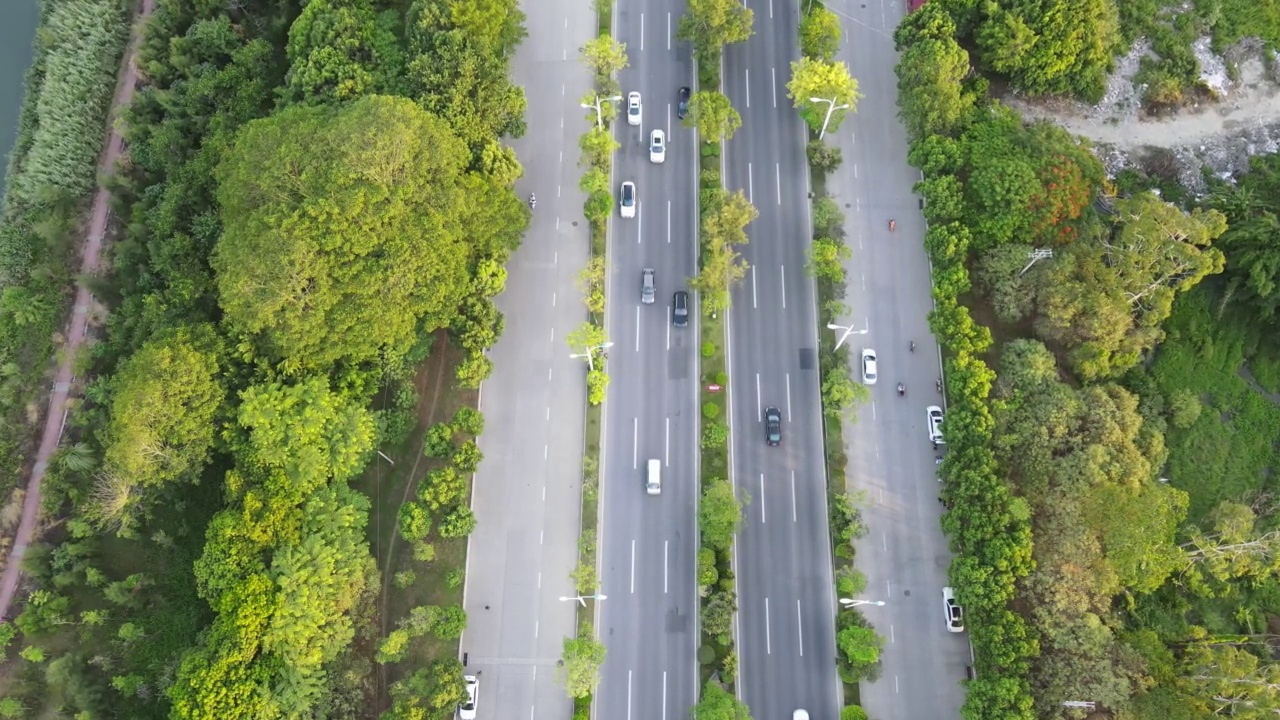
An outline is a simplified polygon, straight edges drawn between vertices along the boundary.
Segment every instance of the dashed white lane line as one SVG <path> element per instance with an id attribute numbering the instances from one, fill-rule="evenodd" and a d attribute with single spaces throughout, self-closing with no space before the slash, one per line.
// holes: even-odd
<path id="1" fill-rule="evenodd" d="M 745 103 L 747 108 L 750 108 L 750 89 L 749 72 L 748 68 L 745 72 L 745 85 L 746 89 L 745 94 Z"/>
<path id="2" fill-rule="evenodd" d="M 765 620 L 766 642 L 766 653 L 771 655 L 771 638 L 769 624 L 769 600 L 766 596 L 765 601 Z"/>
<path id="3" fill-rule="evenodd" d="M 777 93 L 776 68 L 771 67 L 771 84 L 773 107 L 777 108 Z"/>
<path id="4" fill-rule="evenodd" d="M 801 608 L 799 599 L 796 600 L 797 610 L 797 624 L 799 644 L 799 656 L 803 657 L 803 628 Z"/>
<path id="5" fill-rule="evenodd" d="M 776 201 L 778 205 L 781 205 L 781 193 L 780 170 L 780 163 L 775 163 L 776 196 Z"/>
<path id="6" fill-rule="evenodd" d="M 751 266 L 752 288 L 753 309 L 758 308 L 757 297 L 756 270 L 755 264 Z"/>
<path id="7" fill-rule="evenodd" d="M 782 308 L 786 310 L 786 295 L 785 272 L 785 265 L 780 266 L 781 288 L 781 298 Z"/>
<path id="8" fill-rule="evenodd" d="M 795 480 L 795 472 L 791 470 L 791 494 L 793 514 L 793 523 L 798 522 L 797 515 L 796 489 Z"/>
<path id="9" fill-rule="evenodd" d="M 765 493 L 764 484 L 765 479 L 763 472 L 760 475 L 760 502 L 761 520 L 762 524 L 766 523 Z"/>

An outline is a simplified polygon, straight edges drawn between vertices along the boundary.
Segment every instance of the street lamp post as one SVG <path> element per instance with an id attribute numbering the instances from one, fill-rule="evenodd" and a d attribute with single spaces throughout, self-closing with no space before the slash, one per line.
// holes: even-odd
<path id="1" fill-rule="evenodd" d="M 602 99 L 609 102 L 615 102 L 621 100 L 623 96 L 617 95 L 606 98 L 602 98 L 599 94 L 596 94 L 594 104 L 580 103 L 580 106 L 585 109 L 595 109 L 597 116 L 597 123 L 598 129 L 603 129 L 602 112 L 602 106 L 601 108 Z"/>
<path id="2" fill-rule="evenodd" d="M 570 601 L 575 601 L 580 603 L 584 607 L 586 607 L 586 600 L 593 600 L 602 601 L 607 599 L 607 596 L 602 594 L 593 594 L 584 596 L 580 595 L 572 597 L 567 597 L 563 596 L 559 597 L 559 601 L 563 602 Z"/>
<path id="3" fill-rule="evenodd" d="M 585 353 L 575 354 L 571 354 L 569 358 L 573 359 L 586 358 L 589 365 L 589 370 L 594 371 L 594 366 L 593 359 L 594 351 L 598 350 L 602 351 L 610 347 L 615 343 L 611 342 L 606 342 L 599 345 L 586 348 Z"/>
<path id="4" fill-rule="evenodd" d="M 869 330 L 869 326 L 861 330 L 856 330 L 851 326 L 842 326 L 830 323 L 826 325 L 828 329 L 844 331 L 837 343 L 834 349 L 837 350 L 851 334 L 866 334 Z"/>
<path id="5" fill-rule="evenodd" d="M 841 110 L 850 108 L 850 104 L 842 104 L 837 106 L 837 98 L 828 99 L 810 97 L 809 101 L 815 103 L 827 103 L 829 107 L 824 120 L 820 134 L 819 140 L 823 139 L 831 116 L 835 110 L 839 109 Z"/>
<path id="6" fill-rule="evenodd" d="M 856 600 L 848 598 L 839 598 L 840 604 L 846 609 L 853 608 L 862 605 L 884 606 L 886 603 L 883 601 L 861 600 Z"/>

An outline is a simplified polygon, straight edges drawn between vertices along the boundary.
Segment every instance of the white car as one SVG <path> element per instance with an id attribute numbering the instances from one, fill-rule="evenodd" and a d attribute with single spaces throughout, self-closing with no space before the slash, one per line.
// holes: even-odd
<path id="1" fill-rule="evenodd" d="M 466 675 L 464 678 L 465 688 L 467 695 L 467 699 L 458 706 L 458 716 L 459 720 L 475 720 L 477 716 L 478 680 L 478 676 Z"/>
<path id="2" fill-rule="evenodd" d="M 649 155 L 651 162 L 659 164 L 665 162 L 665 133 L 660 129 L 654 129 L 651 134 L 649 149 Z"/>
<path id="3" fill-rule="evenodd" d="M 932 443 L 940 445 L 945 443 L 942 433 L 941 428 L 944 416 L 943 411 L 939 406 L 929 406 L 926 411 L 927 415 L 929 437 Z"/>
<path id="4" fill-rule="evenodd" d="M 627 103 L 627 120 L 629 125 L 633 126 L 637 126 L 641 125 L 642 119 L 642 111 L 641 94 L 637 91 L 633 91 L 628 94 Z"/>
<path id="5" fill-rule="evenodd" d="M 861 374 L 864 384 L 869 385 L 875 385 L 877 378 L 877 359 L 875 350 L 868 348 L 862 350 L 861 355 Z"/>
<path id="6" fill-rule="evenodd" d="M 959 633 L 964 631 L 963 614 L 963 608 L 955 601 L 953 588 L 949 587 L 944 587 L 942 593 L 944 604 L 945 618 L 948 632 Z"/>
<path id="7" fill-rule="evenodd" d="M 793 720 L 809 720 L 810 717 L 806 710 L 798 709 L 793 712 Z"/>
<path id="8" fill-rule="evenodd" d="M 636 217 L 637 196 L 636 198 L 636 187 L 634 182 L 628 181 L 623 183 L 621 187 L 620 210 L 621 217 L 625 219 Z"/>

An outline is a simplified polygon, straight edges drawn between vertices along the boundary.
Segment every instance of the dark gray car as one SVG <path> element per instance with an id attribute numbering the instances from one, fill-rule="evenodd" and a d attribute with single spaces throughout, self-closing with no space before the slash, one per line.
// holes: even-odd
<path id="1" fill-rule="evenodd" d="M 690 99 L 691 95 L 691 91 L 689 87 L 680 87 L 678 93 L 677 116 L 681 119 L 685 118 L 688 112 Z"/>
<path id="2" fill-rule="evenodd" d="M 688 323 L 688 306 L 689 296 L 686 291 L 676 291 L 673 296 L 672 317 L 673 326 L 681 328 L 686 327 Z"/>

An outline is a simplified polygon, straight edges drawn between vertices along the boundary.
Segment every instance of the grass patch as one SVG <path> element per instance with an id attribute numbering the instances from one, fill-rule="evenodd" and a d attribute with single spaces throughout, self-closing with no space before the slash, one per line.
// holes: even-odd
<path id="1" fill-rule="evenodd" d="M 1165 409 L 1174 393 L 1189 390 L 1199 398 L 1204 408 L 1196 420 L 1184 429 L 1170 423 L 1167 433 L 1169 456 L 1166 472 L 1172 483 L 1190 494 L 1189 521 L 1198 522 L 1223 499 L 1238 499 L 1255 490 L 1276 488 L 1280 457 L 1277 447 L 1280 436 L 1280 405 L 1250 380 L 1250 373 L 1261 371 L 1268 383 L 1276 382 L 1277 362 L 1273 352 L 1253 364 L 1250 359 L 1261 338 L 1247 321 L 1228 312 L 1216 318 L 1217 303 L 1206 288 L 1181 297 L 1165 326 L 1168 333 L 1149 372 Z"/>
<path id="2" fill-rule="evenodd" d="M 1267 45 L 1269 50 L 1280 50 L 1280 3 L 1273 2 L 1258 2 L 1254 0 L 1221 0 L 1219 17 L 1214 29 L 1214 41 L 1216 47 L 1227 47 L 1246 37 L 1260 37 Z"/>
<path id="3" fill-rule="evenodd" d="M 435 557 L 430 563 L 414 560 L 412 545 L 397 535 L 397 519 L 400 506 L 407 500 L 415 500 L 418 485 L 429 471 L 445 465 L 447 461 L 426 458 L 423 454 L 426 428 L 437 422 L 447 421 L 462 407 L 476 407 L 476 391 L 456 388 L 454 371 L 466 356 L 464 351 L 450 343 L 444 333 L 440 333 L 428 358 L 417 369 L 414 379 L 419 399 L 416 409 L 417 425 L 406 440 L 397 446 L 381 449 L 395 462 L 392 466 L 378 456 L 351 486 L 371 499 L 372 505 L 368 536 L 383 581 L 378 614 L 379 636 L 384 638 L 399 619 L 407 617 L 412 608 L 427 605 L 462 605 L 463 584 L 457 581 L 465 570 L 467 538 L 442 539 L 435 528 L 426 541 L 435 548 Z M 386 690 L 391 683 L 437 659 L 458 656 L 458 639 L 441 640 L 430 633 L 412 641 L 404 661 L 380 667 L 378 688 L 379 704 L 386 702 Z M 415 581 L 404 589 L 394 588 L 391 583 L 396 572 L 414 571 Z M 469 496 L 460 501 L 463 506 L 469 505 Z"/>

